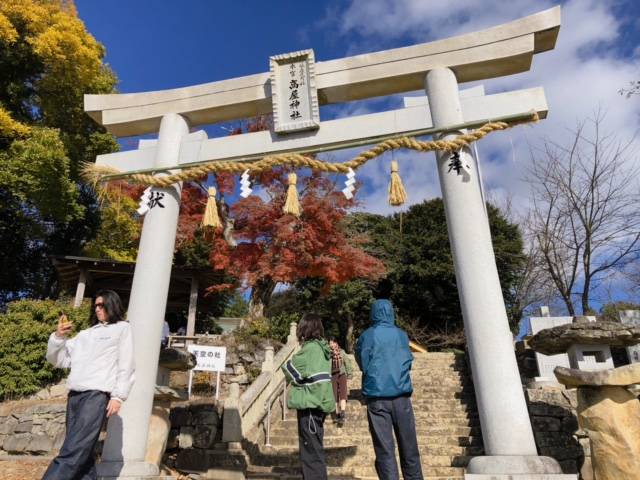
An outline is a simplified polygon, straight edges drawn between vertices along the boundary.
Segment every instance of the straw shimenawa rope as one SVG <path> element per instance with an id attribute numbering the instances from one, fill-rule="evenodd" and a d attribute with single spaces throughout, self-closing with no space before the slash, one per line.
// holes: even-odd
<path id="1" fill-rule="evenodd" d="M 176 173 L 162 176 L 140 173 L 124 174 L 120 175 L 133 183 L 162 187 L 167 187 L 175 183 L 200 178 L 210 173 L 224 172 L 235 173 L 241 173 L 248 169 L 254 172 L 261 172 L 277 166 L 289 166 L 299 168 L 306 167 L 317 171 L 347 174 L 350 168 L 354 170 L 387 151 L 403 148 L 424 152 L 439 150 L 451 152 L 459 150 L 484 137 L 494 131 L 504 130 L 520 124 L 538 121 L 538 113 L 532 112 L 531 116 L 523 120 L 514 122 L 489 122 L 476 129 L 447 140 L 420 141 L 413 137 L 400 137 L 386 140 L 365 151 L 348 161 L 341 163 L 335 163 L 323 161 L 305 155 L 294 153 L 289 153 L 267 156 L 261 159 L 249 162 L 245 161 L 213 161 L 200 165 L 188 168 Z M 82 174 L 87 181 L 94 183 L 105 181 L 104 176 L 121 174 L 116 168 L 88 164 L 83 167 Z"/>
<path id="2" fill-rule="evenodd" d="M 393 206 L 399 206 L 405 203 L 407 196 L 406 192 L 401 179 L 398 172 L 398 162 L 394 160 L 391 163 L 391 177 L 388 189 L 389 199 L 389 204 Z"/>
<path id="3" fill-rule="evenodd" d="M 217 229 L 222 226 L 220 220 L 217 207 L 216 200 L 216 191 L 215 187 L 208 187 L 208 199 L 206 205 L 205 210 L 202 221 L 202 226 L 206 228 L 207 227 L 212 227 L 213 229 Z"/>
<path id="4" fill-rule="evenodd" d="M 301 210 L 296 189 L 297 177 L 296 173 L 288 173 L 288 187 L 287 191 L 286 200 L 283 210 L 284 213 L 292 214 L 298 217 L 301 215 Z"/>

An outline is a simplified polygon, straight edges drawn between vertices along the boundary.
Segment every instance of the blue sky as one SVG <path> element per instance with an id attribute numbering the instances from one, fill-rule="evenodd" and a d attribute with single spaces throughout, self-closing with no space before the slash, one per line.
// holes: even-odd
<path id="1" fill-rule="evenodd" d="M 106 48 L 108 62 L 119 78 L 119 90 L 124 93 L 181 87 L 267 71 L 269 56 L 313 47 L 317 61 L 429 41 L 493 26 L 551 7 L 558 3 L 548 0 L 410 0 L 244 1 L 226 2 L 210 0 L 111 0 L 107 2 L 76 0 L 78 10 L 88 29 Z M 532 127 L 521 127 L 483 140 L 479 145 L 484 187 L 490 198 L 499 204 L 509 199 L 517 211 L 525 212 L 530 201 L 528 187 L 523 178 L 531 150 L 541 147 L 545 139 L 560 142 L 567 139 L 567 131 L 600 107 L 607 112 L 607 129 L 630 139 L 639 127 L 640 96 L 630 99 L 619 96 L 618 90 L 640 76 L 640 3 L 635 0 L 569 0 L 562 3 L 562 25 L 556 48 L 552 51 L 536 56 L 530 72 L 484 82 L 487 93 L 539 86 L 544 86 L 550 108 L 549 118 Z M 401 162 L 401 171 L 411 204 L 440 195 L 434 163 L 409 153 L 395 155 Z M 387 214 L 393 210 L 386 204 L 387 162 L 372 162 L 357 173 L 364 186 L 358 194 L 364 210 Z M 401 98 L 394 97 L 331 107 L 320 112 L 322 118 L 360 114 L 400 107 Z M 334 153 L 334 158 L 345 158 L 350 152 Z M 629 162 L 640 163 L 636 150 Z M 209 135 L 223 135 L 223 131 L 217 127 Z M 615 297 L 620 296 L 620 288 L 615 287 Z"/>

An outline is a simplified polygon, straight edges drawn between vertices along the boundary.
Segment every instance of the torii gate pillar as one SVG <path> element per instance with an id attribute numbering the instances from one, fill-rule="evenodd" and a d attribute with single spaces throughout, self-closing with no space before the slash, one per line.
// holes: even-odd
<path id="1" fill-rule="evenodd" d="M 473 458 L 467 468 L 467 478 L 488 478 L 483 475 L 534 474 L 525 478 L 539 478 L 535 474 L 560 474 L 560 465 L 552 458 L 538 456 L 535 442 L 519 375 L 496 265 L 489 226 L 474 161 L 469 160 L 470 153 L 464 150 L 460 155 L 462 162 L 470 165 L 471 169 L 457 172 L 449 166 L 451 154 L 446 152 L 437 153 L 438 169 L 466 336 L 486 456 Z M 425 83 L 434 127 L 459 124 L 463 122 L 457 80 L 453 71 L 448 68 L 436 68 L 427 73 Z M 447 132 L 443 138 L 455 136 L 458 132 Z"/>
<path id="2" fill-rule="evenodd" d="M 117 478 L 122 479 L 159 475 L 158 465 L 145 462 L 148 431 L 154 396 L 162 331 L 172 266 L 180 202 L 181 184 L 175 184 L 167 189 L 155 188 L 154 191 L 164 195 L 161 200 L 162 208 L 151 208 L 145 216 L 136 263 L 128 311 L 128 319 L 132 325 L 135 347 L 135 382 L 129 397 L 122 407 L 120 414 L 109 419 L 107 436 L 102 454 L 102 461 L 97 466 L 99 476 L 103 479 Z M 162 117 L 154 162 L 156 167 L 166 167 L 178 164 L 181 142 L 188 134 L 189 128 L 185 118 L 176 114 L 167 114 Z"/>

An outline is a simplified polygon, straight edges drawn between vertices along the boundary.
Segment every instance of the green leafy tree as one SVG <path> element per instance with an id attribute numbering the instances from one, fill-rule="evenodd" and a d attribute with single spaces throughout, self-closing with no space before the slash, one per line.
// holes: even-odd
<path id="1" fill-rule="evenodd" d="M 437 330 L 450 330 L 462 327 L 462 320 L 452 256 L 450 248 L 443 201 L 439 198 L 411 206 L 404 216 L 404 221 L 401 240 L 402 248 L 400 263 L 391 276 L 395 284 L 393 297 L 402 315 L 410 319 L 417 319 L 421 325 Z M 508 312 L 512 293 L 512 286 L 525 259 L 522 238 L 517 225 L 511 224 L 501 215 L 499 210 L 487 203 L 487 209 L 497 267 Z M 400 215 L 394 215 L 394 220 L 399 227 Z M 511 325 L 516 323 L 520 318 L 510 318 Z"/>
<path id="2" fill-rule="evenodd" d="M 79 254 L 84 243 L 94 236 L 99 222 L 98 210 L 92 190 L 78 182 L 79 165 L 85 161 L 94 161 L 97 154 L 116 151 L 115 139 L 83 113 L 83 94 L 88 93 L 109 93 L 115 90 L 116 77 L 103 62 L 104 49 L 87 31 L 78 17 L 72 2 L 61 0 L 4 0 L 0 5 L 0 125 L 0 160 L 3 166 L 0 178 L 0 195 L 4 201 L 0 205 L 0 242 L 5 245 L 12 243 L 13 258 L 4 257 L 0 263 L 0 306 L 16 296 L 48 296 L 54 294 L 57 287 L 48 255 L 59 253 Z M 30 259 L 20 269 L 14 258 Z"/>
<path id="3" fill-rule="evenodd" d="M 248 303 L 243 297 L 241 292 L 236 290 L 233 294 L 229 299 L 224 310 L 223 315 L 225 317 L 232 317 L 241 318 L 245 317 L 248 313 L 249 307 Z"/>
<path id="4" fill-rule="evenodd" d="M 362 249 L 384 262 L 394 286 L 392 297 L 399 319 L 416 330 L 440 336 L 452 334 L 458 339 L 462 328 L 462 318 L 442 199 L 433 199 L 410 207 L 407 212 L 390 216 L 359 213 L 347 216 L 345 223 L 349 238 L 358 238 Z M 354 338 L 370 324 L 368 318 L 375 282 L 357 280 L 335 286 L 328 292 L 323 292 L 322 285 L 311 279 L 305 279 L 295 283 L 291 289 L 273 296 L 267 315 L 272 316 L 293 312 L 314 311 L 322 315 L 327 333 L 341 338 L 348 349 L 352 348 Z M 523 252 L 523 242 L 517 225 L 508 222 L 497 208 L 487 205 L 495 256 L 504 296 L 511 323 L 515 325 L 521 316 L 514 307 L 513 287 L 519 280 L 526 258 Z"/>
<path id="5" fill-rule="evenodd" d="M 602 306 L 600 310 L 600 314 L 599 319 L 603 321 L 618 322 L 620 321 L 619 312 L 625 310 L 640 310 L 640 304 L 629 302 L 618 301 L 620 302 L 614 302 L 608 303 Z"/>
<path id="6" fill-rule="evenodd" d="M 141 231 L 141 224 L 137 217 L 136 211 L 138 204 L 128 192 L 123 192 L 121 186 L 116 186 L 104 191 L 100 211 L 100 224 L 96 237 L 85 245 L 83 254 L 90 257 L 110 259 L 120 261 L 136 261 L 139 239 Z"/>

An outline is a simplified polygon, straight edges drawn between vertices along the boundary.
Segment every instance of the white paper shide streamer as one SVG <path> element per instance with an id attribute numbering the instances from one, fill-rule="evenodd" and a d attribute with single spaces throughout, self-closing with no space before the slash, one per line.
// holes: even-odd
<path id="1" fill-rule="evenodd" d="M 150 209 L 151 191 L 153 187 L 147 187 L 144 191 L 140 199 L 139 206 L 137 212 L 140 216 L 144 216 Z"/>
<path id="2" fill-rule="evenodd" d="M 347 199 L 352 199 L 354 195 L 353 194 L 355 187 L 355 173 L 353 169 L 349 168 L 349 170 L 346 175 L 347 179 L 345 182 L 345 188 L 341 191 Z"/>
<path id="3" fill-rule="evenodd" d="M 249 170 L 245 170 L 240 177 L 241 191 L 240 195 L 244 198 L 246 198 L 252 193 L 251 184 L 249 177 Z"/>

